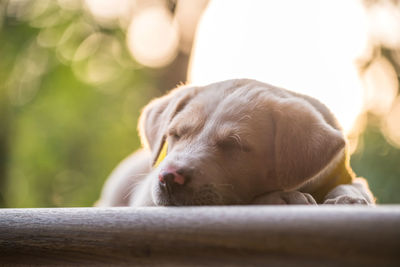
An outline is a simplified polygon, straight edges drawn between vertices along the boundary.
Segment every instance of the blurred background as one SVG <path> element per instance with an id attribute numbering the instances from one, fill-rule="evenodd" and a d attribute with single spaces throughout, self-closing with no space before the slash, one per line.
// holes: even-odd
<path id="1" fill-rule="evenodd" d="M 357 175 L 366 177 L 379 203 L 400 203 L 400 109 L 399 86 L 400 62 L 400 1 L 392 0 L 337 1 L 310 1 L 178 0 L 0 0 L 0 207 L 56 207 L 91 206 L 98 198 L 104 181 L 119 161 L 141 146 L 135 128 L 141 108 L 151 99 L 187 81 L 201 84 L 228 78 L 255 78 L 269 83 L 312 95 L 327 104 L 338 116 L 350 141 L 352 155 L 351 164 Z"/>

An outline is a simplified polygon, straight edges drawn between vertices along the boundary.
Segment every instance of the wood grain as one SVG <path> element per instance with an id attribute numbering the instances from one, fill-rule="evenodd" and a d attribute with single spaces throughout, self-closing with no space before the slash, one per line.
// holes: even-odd
<path id="1" fill-rule="evenodd" d="M 363 207 L 359 206 L 330 206 L 316 207 L 294 206 L 233 206 L 229 207 L 185 207 L 163 208 L 70 208 L 48 209 L 0 209 L 0 265 L 20 264 L 25 265 L 131 265 L 202 266 L 206 265 L 223 266 L 266 266 L 400 266 L 400 206 Z"/>

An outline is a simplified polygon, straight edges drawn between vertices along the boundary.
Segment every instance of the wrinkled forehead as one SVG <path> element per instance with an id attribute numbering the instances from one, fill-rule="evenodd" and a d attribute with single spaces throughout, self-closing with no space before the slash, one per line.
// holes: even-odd
<path id="1" fill-rule="evenodd" d="M 232 87 L 225 88 L 211 87 L 206 87 L 190 100 L 186 105 L 176 116 L 172 121 L 171 127 L 176 128 L 183 127 L 185 131 L 197 132 L 203 129 L 207 129 L 214 131 L 226 132 L 226 134 L 235 129 L 248 129 L 248 131 L 253 130 L 255 121 L 259 120 L 258 117 L 263 106 L 263 100 L 262 92 L 250 88 Z"/>

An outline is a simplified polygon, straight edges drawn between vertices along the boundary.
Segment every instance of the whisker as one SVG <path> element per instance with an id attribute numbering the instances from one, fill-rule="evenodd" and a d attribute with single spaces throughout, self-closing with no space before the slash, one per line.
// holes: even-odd
<path id="1" fill-rule="evenodd" d="M 139 177 L 139 178 L 145 176 L 149 174 L 149 172 L 142 172 L 144 173 L 140 173 L 128 176 L 128 178 Z"/>
<path id="2" fill-rule="evenodd" d="M 127 194 L 122 198 L 125 199 L 132 195 L 132 194 L 136 188 L 138 184 L 139 184 L 144 181 L 142 179 L 138 180 L 134 179 L 132 182 L 129 186 Z M 140 173 L 133 175 L 127 177 L 130 178 L 140 178 L 144 177 L 148 175 L 148 173 Z"/>

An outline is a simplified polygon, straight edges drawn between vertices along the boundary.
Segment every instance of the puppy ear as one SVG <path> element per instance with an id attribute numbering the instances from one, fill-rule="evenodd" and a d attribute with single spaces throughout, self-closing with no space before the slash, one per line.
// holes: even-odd
<path id="1" fill-rule="evenodd" d="M 275 173 L 282 189 L 287 190 L 295 188 L 299 186 L 317 174 L 333 160 L 338 153 L 344 153 L 345 140 L 341 131 L 330 124 L 326 122 L 326 117 L 334 117 L 330 114 L 324 114 L 329 111 L 323 110 L 317 110 L 315 106 L 302 99 L 289 99 L 279 100 L 274 109 L 273 116 L 275 124 L 275 136 L 274 140 L 275 160 Z"/>
<path id="2" fill-rule="evenodd" d="M 153 100 L 146 106 L 144 108 L 139 119 L 139 123 L 138 128 L 141 140 L 143 146 L 151 151 L 153 156 L 153 164 L 156 161 L 161 150 L 164 145 L 167 135 L 168 126 L 175 115 L 181 111 L 197 91 L 196 88 L 182 86 L 176 89 L 175 89 L 168 94 L 162 97 Z"/>

